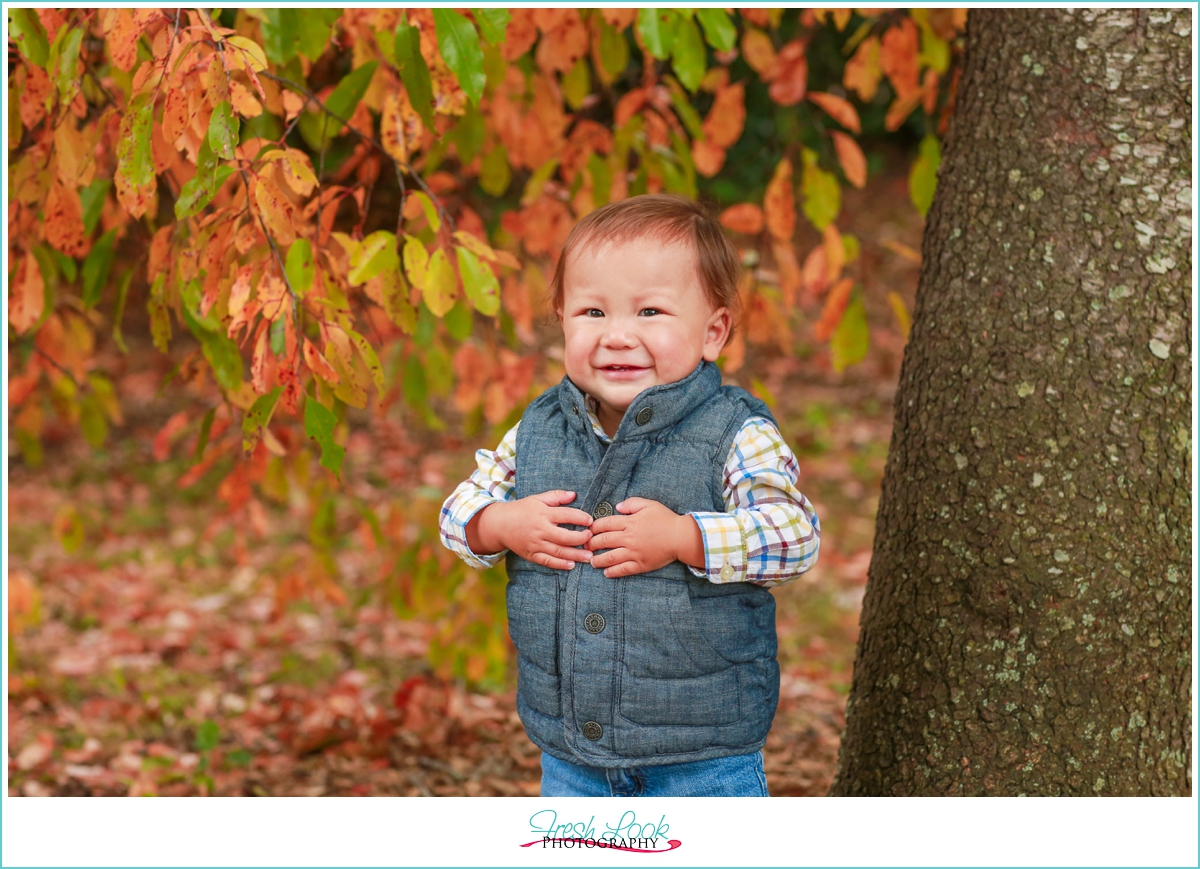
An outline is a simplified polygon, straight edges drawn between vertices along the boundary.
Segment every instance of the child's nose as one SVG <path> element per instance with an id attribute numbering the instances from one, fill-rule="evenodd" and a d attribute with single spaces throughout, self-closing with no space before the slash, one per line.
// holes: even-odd
<path id="1" fill-rule="evenodd" d="M 605 346 L 614 347 L 624 347 L 633 346 L 636 342 L 634 331 L 629 324 L 617 318 L 611 318 L 607 324 L 602 337 Z"/>

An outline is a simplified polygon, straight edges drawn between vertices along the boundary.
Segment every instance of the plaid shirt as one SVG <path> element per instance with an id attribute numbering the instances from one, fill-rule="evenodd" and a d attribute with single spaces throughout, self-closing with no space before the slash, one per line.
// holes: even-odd
<path id="1" fill-rule="evenodd" d="M 817 560 L 820 538 L 820 522 L 810 502 L 798 489 L 799 470 L 795 458 L 776 426 L 762 416 L 750 416 L 734 439 L 724 470 L 724 499 L 727 512 L 691 512 L 702 533 L 706 564 L 703 569 L 688 566 L 695 575 L 716 583 L 747 581 L 767 588 L 787 583 L 810 569 Z M 439 526 L 442 543 L 473 567 L 483 569 L 495 565 L 506 553 L 479 555 L 470 551 L 464 530 L 474 515 L 489 504 L 513 499 L 518 424 L 508 431 L 494 452 L 482 448 L 476 452 L 477 470 L 454 490 L 441 509 Z M 590 396 L 588 410 L 594 433 L 605 443 L 612 441 L 600 425 Z"/>

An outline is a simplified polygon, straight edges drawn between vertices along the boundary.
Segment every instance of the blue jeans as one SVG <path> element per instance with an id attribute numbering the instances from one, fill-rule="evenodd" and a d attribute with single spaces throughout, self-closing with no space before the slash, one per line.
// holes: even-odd
<path id="1" fill-rule="evenodd" d="M 762 751 L 751 754 L 723 757 L 709 760 L 654 766 L 607 769 L 569 763 L 543 752 L 541 791 L 542 797 L 593 796 L 700 796 L 765 797 L 769 796 L 763 765 Z"/>

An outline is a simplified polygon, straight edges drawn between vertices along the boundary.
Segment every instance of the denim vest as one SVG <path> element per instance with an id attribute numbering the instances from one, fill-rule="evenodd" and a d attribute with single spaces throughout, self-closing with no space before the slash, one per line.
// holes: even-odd
<path id="1" fill-rule="evenodd" d="M 697 577 L 680 561 L 647 573 L 611 580 L 583 561 L 567 572 L 548 568 L 508 553 L 507 603 L 510 633 L 518 653 L 517 709 L 531 741 L 547 752 L 568 762 L 599 767 L 628 767 L 688 762 L 753 752 L 764 745 L 778 702 L 779 680 L 774 598 L 767 589 L 746 583 L 715 584 Z M 561 488 L 578 493 L 571 505 L 599 517 L 613 514 L 615 505 L 628 497 L 654 499 L 679 514 L 695 511 L 725 512 L 723 471 L 733 440 L 749 416 L 773 417 L 764 404 L 737 387 L 721 387 L 721 375 L 713 363 L 703 362 L 686 379 L 646 389 L 631 404 L 607 449 L 592 430 L 583 394 L 568 378 L 544 393 L 527 408 L 517 433 L 516 498 Z"/>

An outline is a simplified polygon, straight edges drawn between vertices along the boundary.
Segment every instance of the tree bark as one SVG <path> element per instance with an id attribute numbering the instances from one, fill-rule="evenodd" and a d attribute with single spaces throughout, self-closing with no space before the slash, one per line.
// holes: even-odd
<path id="1" fill-rule="evenodd" d="M 934 202 L 928 218 L 911 340 L 904 357 L 838 775 L 834 795 L 1175 795 L 1191 793 L 1191 10 L 973 9 L 970 13 L 965 66 Z"/>

